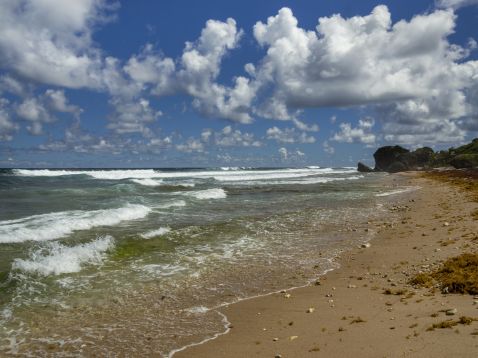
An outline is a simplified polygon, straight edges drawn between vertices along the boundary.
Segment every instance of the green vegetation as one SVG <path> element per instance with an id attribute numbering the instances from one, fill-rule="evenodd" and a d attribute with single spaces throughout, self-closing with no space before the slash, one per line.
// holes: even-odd
<path id="1" fill-rule="evenodd" d="M 446 151 L 442 151 L 434 153 L 431 167 L 447 166 L 451 165 L 456 167 L 463 168 L 469 168 L 478 166 L 478 138 L 475 138 L 471 143 L 461 146 L 457 148 L 453 148 L 453 147 Z"/>

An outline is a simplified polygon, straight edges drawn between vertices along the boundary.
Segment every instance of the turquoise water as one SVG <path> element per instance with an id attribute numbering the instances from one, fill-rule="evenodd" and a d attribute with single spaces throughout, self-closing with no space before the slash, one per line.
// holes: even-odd
<path id="1" fill-rule="evenodd" d="M 0 173 L 0 349 L 4 354 L 59 355 L 121 354 L 132 355 L 159 353 L 166 355 L 172 350 L 223 330 L 224 318 L 213 309 L 222 304 L 288 287 L 301 285 L 334 266 L 333 258 L 340 251 L 368 238 L 371 233 L 361 229 L 365 222 L 381 215 L 381 195 L 397 191 L 397 187 L 384 183 L 382 174 L 361 174 L 350 168 L 307 168 L 248 169 L 244 168 L 135 170 L 5 170 Z"/>

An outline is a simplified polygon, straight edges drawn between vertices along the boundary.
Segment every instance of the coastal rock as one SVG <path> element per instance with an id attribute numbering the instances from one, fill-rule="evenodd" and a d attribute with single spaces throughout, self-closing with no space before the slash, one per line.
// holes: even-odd
<path id="1" fill-rule="evenodd" d="M 475 138 L 469 143 L 456 148 L 434 152 L 432 148 L 428 147 L 419 148 L 414 151 L 411 151 L 398 145 L 381 147 L 374 153 L 375 163 L 375 167 L 373 170 L 362 163 L 358 163 L 358 171 L 365 172 L 373 171 L 392 172 L 398 172 L 410 170 L 419 170 L 442 167 L 447 167 L 452 166 L 458 169 L 474 168 L 478 168 L 478 138 Z"/>
<path id="2" fill-rule="evenodd" d="M 459 169 L 478 167 L 478 154 L 462 154 L 455 156 L 450 162 L 450 163 L 454 168 Z"/>
<path id="3" fill-rule="evenodd" d="M 398 146 L 387 146 L 381 147 L 374 153 L 375 165 L 375 171 L 388 171 L 390 166 L 395 163 L 400 162 L 400 157 L 404 154 L 409 153 L 409 150 L 397 145 Z M 404 165 L 405 167 L 405 163 L 401 163 Z"/>
<path id="4" fill-rule="evenodd" d="M 360 163 L 359 161 L 357 170 L 360 172 L 373 172 L 374 170 L 368 166 L 364 164 L 361 161 Z"/>
<path id="5" fill-rule="evenodd" d="M 397 162 L 394 162 L 388 167 L 386 171 L 390 173 L 396 173 L 406 171 L 412 169 L 403 162 L 399 161 L 395 161 Z"/>

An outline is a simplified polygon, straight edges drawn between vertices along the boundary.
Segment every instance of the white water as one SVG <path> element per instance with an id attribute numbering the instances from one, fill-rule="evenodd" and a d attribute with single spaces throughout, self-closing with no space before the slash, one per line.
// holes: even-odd
<path id="1" fill-rule="evenodd" d="M 187 193 L 186 195 L 191 196 L 197 199 L 202 200 L 219 199 L 223 199 L 227 197 L 226 193 L 223 189 L 219 188 L 215 188 L 213 189 L 201 190 Z"/>
<path id="2" fill-rule="evenodd" d="M 132 181 L 136 183 L 141 185 L 146 186 L 152 187 L 159 186 L 162 184 L 162 180 L 158 180 L 147 178 L 145 179 L 132 179 Z"/>
<path id="3" fill-rule="evenodd" d="M 66 246 L 56 242 L 50 243 L 44 248 L 32 252 L 30 259 L 15 259 L 12 265 L 12 269 L 25 272 L 38 274 L 44 276 L 61 274 L 79 272 L 84 264 L 99 264 L 103 261 L 106 252 L 114 247 L 114 239 L 110 236 L 106 236 L 95 240 L 91 242 L 74 246 Z"/>
<path id="4" fill-rule="evenodd" d="M 16 169 L 12 172 L 18 176 L 28 176 L 37 177 L 48 176 L 52 177 L 74 175 L 87 175 L 94 179 L 109 180 L 138 179 L 154 179 L 177 178 L 213 178 L 219 181 L 243 181 L 294 178 L 317 175 L 354 173 L 355 169 L 340 169 L 309 167 L 311 168 L 293 169 L 255 170 L 234 169 L 224 170 L 177 172 L 166 172 L 156 171 L 152 169 L 109 170 L 77 170 L 73 171 L 65 170 L 55 170 L 43 169 L 39 170 L 27 169 Z M 153 183 L 144 181 L 136 183 L 147 185 L 142 183 Z"/>
<path id="5" fill-rule="evenodd" d="M 401 189 L 394 190 L 387 192 L 375 194 L 376 197 L 382 197 L 400 194 L 413 191 L 420 189 L 420 187 L 416 186 L 412 187 L 408 187 Z"/>
<path id="6" fill-rule="evenodd" d="M 86 230 L 100 226 L 112 226 L 124 221 L 139 219 L 147 216 L 152 209 L 142 205 L 129 205 L 124 207 L 112 209 L 87 211 L 82 211 L 78 210 L 72 211 L 58 212 L 32 216 L 16 220 L 0 221 L 0 243 L 15 243 L 27 241 L 43 241 L 59 239 L 68 235 L 77 230 Z"/>
<path id="7" fill-rule="evenodd" d="M 161 227 L 158 229 L 154 230 L 141 234 L 142 237 L 146 239 L 150 239 L 159 236 L 161 236 L 171 231 L 172 230 L 168 227 Z"/>

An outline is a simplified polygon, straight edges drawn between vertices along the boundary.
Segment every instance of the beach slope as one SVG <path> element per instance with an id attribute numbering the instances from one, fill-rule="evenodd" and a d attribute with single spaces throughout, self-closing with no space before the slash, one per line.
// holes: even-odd
<path id="1" fill-rule="evenodd" d="M 411 185 L 420 186 L 420 190 L 403 195 L 398 203 L 390 204 L 388 210 L 399 214 L 399 220 L 369 222 L 370 229 L 378 232 L 368 247 L 355 248 L 343 254 L 339 260 L 341 267 L 329 273 L 310 286 L 243 301 L 220 309 L 231 324 L 228 333 L 202 344 L 189 347 L 176 353 L 174 357 L 359 357 L 476 357 L 478 350 L 478 298 L 471 294 L 444 294 L 439 282 L 428 283 L 429 287 L 414 285 L 411 281 L 420 273 L 429 273 L 440 269 L 444 261 L 461 253 L 478 253 L 478 205 L 474 191 L 478 186 L 476 178 L 461 178 L 448 180 L 446 176 L 431 179 L 415 173 L 406 174 Z"/>

